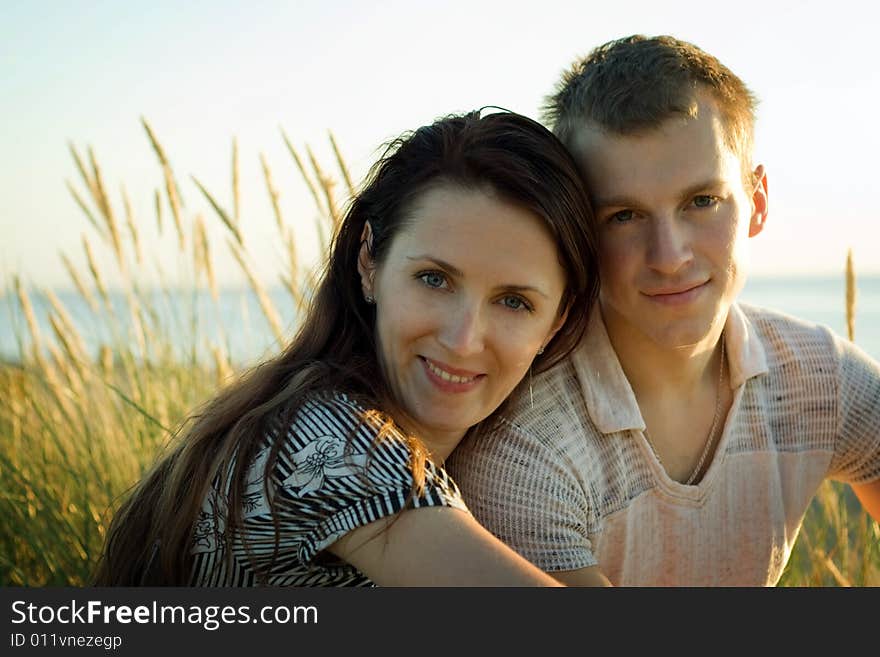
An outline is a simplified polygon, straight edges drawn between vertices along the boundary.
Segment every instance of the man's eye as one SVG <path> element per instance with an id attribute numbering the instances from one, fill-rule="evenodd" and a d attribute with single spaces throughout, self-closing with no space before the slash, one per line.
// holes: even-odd
<path id="1" fill-rule="evenodd" d="M 697 207 L 710 207 L 716 203 L 717 201 L 716 197 L 708 195 L 699 195 L 693 198 L 693 204 Z"/>
<path id="2" fill-rule="evenodd" d="M 633 219 L 634 213 L 630 210 L 623 210 L 615 213 L 609 217 L 609 222 L 621 223 L 625 223 Z"/>
<path id="3" fill-rule="evenodd" d="M 438 272 L 426 272 L 419 274 L 418 278 L 427 286 L 433 288 L 440 288 L 444 287 L 446 280 L 444 276 Z"/>

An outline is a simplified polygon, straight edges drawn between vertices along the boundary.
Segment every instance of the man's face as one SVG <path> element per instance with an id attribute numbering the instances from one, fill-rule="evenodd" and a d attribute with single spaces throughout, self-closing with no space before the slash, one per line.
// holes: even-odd
<path id="1" fill-rule="evenodd" d="M 718 111 L 711 100 L 702 99 L 697 118 L 673 118 L 652 131 L 623 136 L 588 128 L 579 133 L 575 151 L 585 176 L 600 226 L 601 309 L 612 340 L 649 340 L 666 349 L 713 344 L 722 329 L 730 306 L 745 283 L 746 240 L 761 231 L 767 212 L 767 188 L 762 166 L 755 170 L 755 189 L 744 187 L 740 158 L 726 146 Z"/>

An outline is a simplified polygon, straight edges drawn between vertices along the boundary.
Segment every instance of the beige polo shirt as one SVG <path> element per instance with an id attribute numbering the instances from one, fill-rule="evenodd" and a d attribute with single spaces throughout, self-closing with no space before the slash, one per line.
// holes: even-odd
<path id="1" fill-rule="evenodd" d="M 525 557 L 548 572 L 577 569 L 598 564 L 614 585 L 661 586 L 775 585 L 782 574 L 809 503 L 825 477 L 860 484 L 880 478 L 880 364 L 826 328 L 771 311 L 743 305 L 732 306 L 724 332 L 734 399 L 711 465 L 697 485 L 685 485 L 669 478 L 644 437 L 645 422 L 597 312 L 581 345 L 571 357 L 533 380 L 533 396 L 524 395 L 502 420 L 502 428 L 493 435 L 463 441 L 446 463 L 478 521 Z"/>

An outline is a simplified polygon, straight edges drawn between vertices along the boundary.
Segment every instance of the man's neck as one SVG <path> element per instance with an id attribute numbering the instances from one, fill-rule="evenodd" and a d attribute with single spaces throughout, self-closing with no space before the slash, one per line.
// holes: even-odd
<path id="1" fill-rule="evenodd" d="M 629 325 L 604 316 L 609 338 L 632 388 L 646 427 L 645 438 L 669 477 L 681 483 L 698 482 L 712 461 L 720 427 L 724 426 L 733 398 L 729 385 L 729 368 L 723 366 L 725 355 L 720 343 L 723 325 L 720 320 L 700 342 L 685 347 L 666 345 Z"/>
<path id="2" fill-rule="evenodd" d="M 617 322 L 606 316 L 605 323 L 609 338 L 624 372 L 638 399 L 672 398 L 687 399 L 707 384 L 716 385 L 720 341 L 724 322 L 712 328 L 705 338 L 694 344 L 682 346 L 669 346 L 660 343 L 635 327 Z"/>

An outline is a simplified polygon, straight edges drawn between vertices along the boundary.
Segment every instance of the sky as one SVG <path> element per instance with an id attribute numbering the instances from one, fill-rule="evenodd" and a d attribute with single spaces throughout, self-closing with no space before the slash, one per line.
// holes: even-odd
<path id="1" fill-rule="evenodd" d="M 603 42 L 631 34 L 673 34 L 717 56 L 746 82 L 759 98 L 755 161 L 765 164 L 771 193 L 767 228 L 750 243 L 753 275 L 838 274 L 851 247 L 859 273 L 880 273 L 880 210 L 877 201 L 879 135 L 874 122 L 880 102 L 880 70 L 876 65 L 876 17 L 870 3 L 853 0 L 757 3 L 663 2 L 619 0 L 612 2 L 421 1 L 351 2 L 336 1 L 186 2 L 0 0 L 0 281 L 15 275 L 36 286 L 69 286 L 59 253 L 85 272 L 83 236 L 90 240 L 105 278 L 114 283 L 114 261 L 67 189 L 67 182 L 86 194 L 68 145 L 96 155 L 117 216 L 123 216 L 121 186 L 127 189 L 150 265 L 139 275 L 147 279 L 186 280 L 188 261 L 178 252 L 166 203 L 164 231 L 159 235 L 154 208 L 155 190 L 164 188 L 161 170 L 140 121 L 148 120 L 168 155 L 180 186 L 187 225 L 200 212 L 205 218 L 217 275 L 222 285 L 244 284 L 243 274 L 227 252 L 228 233 L 192 180 L 196 178 L 230 209 L 232 138 L 238 141 L 241 172 L 241 230 L 256 273 L 270 282 L 285 259 L 259 162 L 262 155 L 270 167 L 283 214 L 293 228 L 304 263 L 318 255 L 315 205 L 282 140 L 281 129 L 303 155 L 308 144 L 326 171 L 337 175 L 327 133 L 332 131 L 356 181 L 362 177 L 386 141 L 446 114 L 495 104 L 538 119 L 540 105 L 568 64 Z"/>

